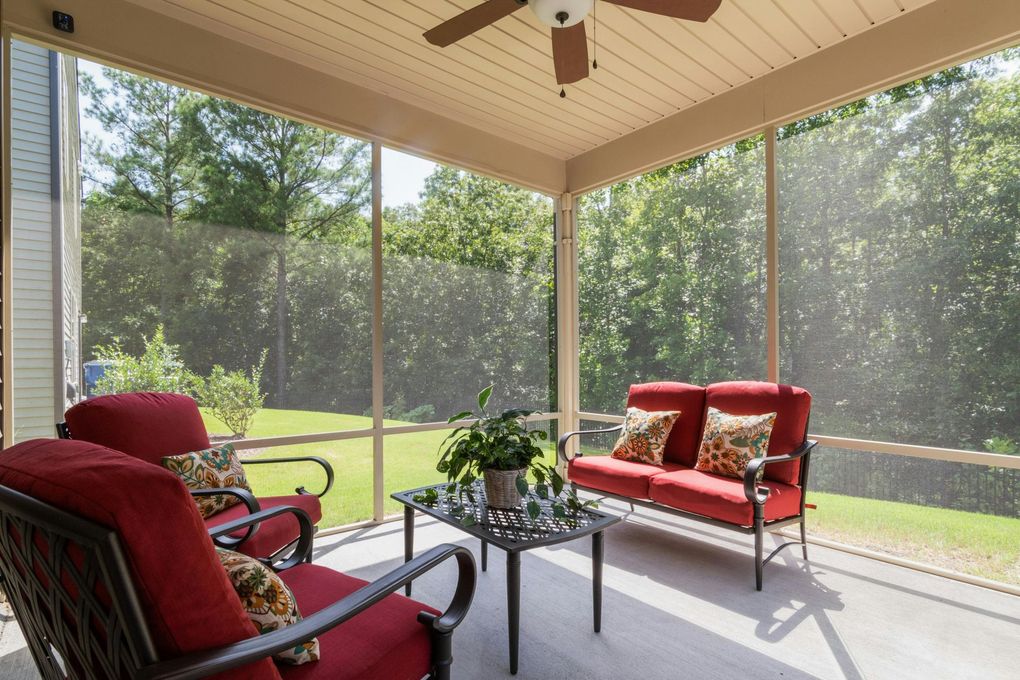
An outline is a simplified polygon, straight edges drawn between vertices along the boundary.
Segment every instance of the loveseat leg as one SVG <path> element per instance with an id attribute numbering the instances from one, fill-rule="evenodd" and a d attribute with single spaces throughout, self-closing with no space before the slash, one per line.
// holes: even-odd
<path id="1" fill-rule="evenodd" d="M 755 504 L 754 509 L 755 558 L 755 568 L 756 590 L 761 592 L 763 583 L 763 552 L 764 530 L 763 505 Z"/>
<path id="2" fill-rule="evenodd" d="M 800 531 L 802 547 L 803 557 L 806 562 L 808 559 L 808 554 L 806 538 L 806 523 L 805 518 L 802 517 L 800 524 Z"/>

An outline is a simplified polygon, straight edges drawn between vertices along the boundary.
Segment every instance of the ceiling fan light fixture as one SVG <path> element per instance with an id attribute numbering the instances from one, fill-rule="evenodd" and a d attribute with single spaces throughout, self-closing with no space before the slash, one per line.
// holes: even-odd
<path id="1" fill-rule="evenodd" d="M 573 26 L 581 22 L 593 7 L 594 0 L 530 0 L 528 5 L 541 22 L 551 27 L 562 28 Z"/>

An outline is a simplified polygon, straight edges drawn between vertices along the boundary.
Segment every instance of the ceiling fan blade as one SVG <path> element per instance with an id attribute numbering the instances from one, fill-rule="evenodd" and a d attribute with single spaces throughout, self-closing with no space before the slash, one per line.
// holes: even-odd
<path id="1" fill-rule="evenodd" d="M 527 2 L 518 0 L 486 0 L 485 2 L 461 13 L 424 33 L 426 40 L 434 45 L 445 47 L 511 14 L 522 7 L 526 6 Z"/>
<path id="2" fill-rule="evenodd" d="M 584 21 L 567 28 L 552 28 L 552 40 L 554 65 L 558 84 L 565 84 L 572 83 L 589 76 L 587 42 Z"/>
<path id="3" fill-rule="evenodd" d="M 607 2 L 621 6 L 680 19 L 703 22 L 707 21 L 719 7 L 722 0 L 604 0 Z"/>

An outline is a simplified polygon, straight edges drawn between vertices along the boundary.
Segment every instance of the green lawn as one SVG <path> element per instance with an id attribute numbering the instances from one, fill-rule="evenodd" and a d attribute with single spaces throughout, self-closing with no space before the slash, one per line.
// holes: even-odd
<path id="1" fill-rule="evenodd" d="M 1020 519 L 928 507 L 904 503 L 867 499 L 827 493 L 809 492 L 808 501 L 818 506 L 817 510 L 808 510 L 808 529 L 812 534 L 856 546 L 875 550 L 961 572 L 1009 583 L 1020 584 Z"/>
<path id="2" fill-rule="evenodd" d="M 819 508 L 809 511 L 809 530 L 815 535 L 987 578 L 1020 584 L 1020 519 L 1008 518 L 824 493 L 812 492 L 808 500 Z M 318 455 L 330 461 L 336 473 L 335 487 L 323 500 L 323 527 L 336 526 L 372 518 L 372 441 L 370 437 L 359 439 L 277 447 L 257 455 L 268 458 L 298 455 Z M 399 511 L 401 507 L 387 497 L 391 492 L 444 480 L 435 470 L 438 448 L 448 431 L 437 431 L 386 436 L 384 447 L 384 484 L 387 514 Z M 370 417 L 314 412 L 263 409 L 257 416 L 249 437 L 261 437 L 370 428 Z M 321 488 L 323 477 L 319 467 L 302 463 L 276 466 L 249 466 L 246 471 L 254 490 L 261 495 L 291 494 L 297 484 L 305 484 L 310 491 Z M 223 424 L 203 412 L 210 433 L 226 432 Z M 408 424 L 398 421 L 386 421 L 387 426 Z"/>
<path id="3" fill-rule="evenodd" d="M 316 455 L 329 460 L 335 472 L 334 488 L 323 499 L 323 527 L 342 525 L 372 518 L 372 438 L 365 437 L 356 439 L 276 447 L 257 455 L 262 458 Z M 438 449 L 449 430 L 436 431 L 386 436 L 384 440 L 384 472 L 385 510 L 387 514 L 399 512 L 403 507 L 389 498 L 389 493 L 445 480 L 435 469 Z M 256 416 L 253 427 L 248 434 L 250 438 L 371 428 L 371 417 L 316 412 L 263 409 Z M 265 496 L 291 494 L 299 483 L 305 485 L 309 491 L 316 492 L 322 488 L 324 477 L 320 467 L 313 464 L 294 463 L 276 465 L 248 466 L 245 471 L 256 494 Z M 203 416 L 209 433 L 224 433 L 229 429 L 203 410 Z M 411 424 L 403 422 L 386 420 L 383 424 L 394 426 Z"/>

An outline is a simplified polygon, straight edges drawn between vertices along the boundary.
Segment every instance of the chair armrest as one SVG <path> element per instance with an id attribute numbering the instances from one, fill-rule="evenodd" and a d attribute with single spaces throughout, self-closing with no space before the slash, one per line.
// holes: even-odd
<path id="1" fill-rule="evenodd" d="M 210 489 L 188 490 L 193 498 L 198 498 L 225 495 L 236 497 L 246 506 L 249 514 L 257 513 L 262 509 L 257 499 L 250 491 L 237 487 L 223 487 Z M 258 524 L 252 524 L 244 536 L 218 542 L 221 547 L 231 549 L 236 547 L 253 536 L 258 528 Z M 213 530 L 211 528 L 210 536 Z"/>
<path id="2" fill-rule="evenodd" d="M 304 562 L 311 552 L 313 545 L 314 527 L 310 517 L 304 510 L 293 506 L 279 506 L 259 511 L 214 527 L 209 530 L 210 537 L 215 541 L 246 527 L 256 527 L 263 521 L 285 514 L 293 514 L 298 521 L 300 531 L 297 545 L 288 559 L 278 565 L 269 565 L 276 571 L 283 571 Z M 245 537 L 225 547 L 235 547 L 247 538 L 247 533 Z"/>
<path id="3" fill-rule="evenodd" d="M 207 489 L 189 490 L 189 493 L 195 498 L 225 495 L 233 496 L 239 499 L 247 508 L 250 513 L 258 513 L 261 509 L 260 504 L 255 496 L 249 490 L 238 487 L 223 487 L 221 488 L 213 488 Z"/>
<path id="4" fill-rule="evenodd" d="M 624 425 L 620 424 L 609 428 L 590 430 L 568 432 L 564 434 L 558 439 L 557 450 L 559 458 L 565 463 L 569 463 L 573 458 L 567 458 L 566 451 L 566 446 L 570 438 L 577 436 L 588 434 L 595 434 L 610 433 L 618 431 L 622 429 Z M 573 457 L 580 457 L 584 454 L 578 453 Z"/>
<path id="5" fill-rule="evenodd" d="M 327 479 L 326 485 L 323 491 L 316 495 L 320 498 L 326 494 L 332 487 L 334 483 L 334 471 L 330 463 L 321 457 L 313 456 L 308 456 L 304 457 L 293 457 L 271 458 L 260 459 L 256 458 L 246 459 L 241 461 L 243 465 L 251 465 L 281 463 L 308 462 L 313 462 L 319 465 L 324 469 Z M 302 494 L 308 494 L 303 485 L 295 489 L 295 493 Z"/>
<path id="6" fill-rule="evenodd" d="M 750 461 L 744 473 L 743 480 L 744 494 L 748 501 L 755 504 L 764 504 L 768 498 L 769 492 L 768 488 L 757 486 L 759 472 L 764 466 L 769 464 L 790 462 L 795 461 L 809 455 L 812 449 L 817 445 L 816 441 L 806 440 L 796 451 L 786 455 L 756 458 Z"/>
<path id="7" fill-rule="evenodd" d="M 348 620 L 382 600 L 451 557 L 456 558 L 458 565 L 458 580 L 454 595 L 446 610 L 439 617 L 423 612 L 417 617 L 419 621 L 439 633 L 448 633 L 461 623 L 469 608 L 474 594 L 476 573 L 474 559 L 467 548 L 444 543 L 426 552 L 360 589 L 297 623 L 278 630 L 225 646 L 154 664 L 142 669 L 138 677 L 142 680 L 190 680 L 204 677 L 250 663 L 295 646 L 321 634 Z"/>

